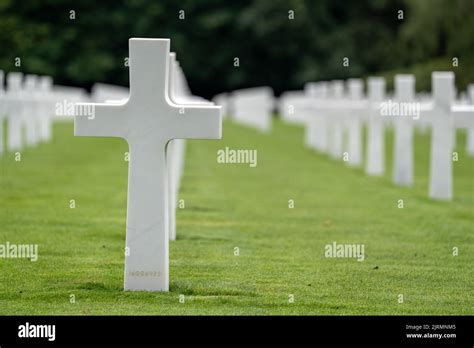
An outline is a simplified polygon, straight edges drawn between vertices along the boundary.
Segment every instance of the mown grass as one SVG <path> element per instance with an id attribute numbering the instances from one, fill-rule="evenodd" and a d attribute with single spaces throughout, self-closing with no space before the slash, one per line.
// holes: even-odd
<path id="1" fill-rule="evenodd" d="M 127 178 L 126 143 L 118 139 L 73 138 L 71 124 L 55 125 L 54 141 L 23 152 L 21 162 L 15 162 L 12 153 L 0 157 L 0 243 L 38 243 L 40 256 L 37 262 L 21 259 L 0 259 L 0 314 L 133 314 L 159 315 L 178 314 L 322 314 L 340 315 L 363 314 L 474 314 L 474 189 L 473 185 L 474 159 L 466 157 L 464 133 L 457 135 L 459 161 L 454 163 L 454 202 L 440 202 L 428 200 L 429 135 L 416 134 L 416 182 L 414 188 L 398 188 L 391 183 L 391 133 L 387 134 L 387 175 L 379 178 L 367 177 L 361 169 L 353 169 L 303 147 L 303 129 L 275 122 L 273 131 L 267 135 L 226 121 L 223 141 L 188 141 L 186 165 L 180 197 L 185 200 L 185 208 L 178 211 L 177 240 L 170 243 L 171 292 L 167 293 L 122 292 L 124 252 Z M 226 147 L 258 150 L 258 165 L 253 169 L 245 164 L 219 164 L 216 160 L 216 150 Z M 365 244 L 365 260 L 324 257 L 324 246 L 333 242 Z M 404 199 L 404 209 L 397 208 L 398 199 Z M 75 199 L 76 209 L 69 209 L 70 199 Z M 288 199 L 294 200 L 295 208 L 288 209 Z M 459 248 L 459 256 L 453 256 L 453 247 Z M 185 303 L 178 302 L 180 294 L 185 295 Z M 289 303 L 289 294 L 294 295 L 294 303 Z M 236 247 L 241 251 L 239 256 L 233 255 Z M 400 294 L 405 298 L 403 303 L 397 302 Z M 71 295 L 75 295 L 75 303 L 70 303 Z"/>

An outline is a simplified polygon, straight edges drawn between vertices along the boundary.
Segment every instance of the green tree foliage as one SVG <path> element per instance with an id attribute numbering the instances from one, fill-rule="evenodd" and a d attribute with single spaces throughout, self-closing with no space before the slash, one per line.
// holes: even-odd
<path id="1" fill-rule="evenodd" d="M 0 68 L 9 71 L 19 70 L 26 73 L 49 74 L 59 83 L 88 87 L 95 82 L 105 82 L 128 85 L 128 69 L 124 63 L 128 53 L 128 37 L 167 37 L 172 39 L 172 50 L 176 52 L 194 92 L 207 96 L 218 92 L 247 86 L 270 85 L 278 92 L 300 88 L 306 81 L 353 77 L 405 69 L 426 64 L 437 67 L 433 62 L 443 62 L 439 68 L 450 67 L 451 57 L 459 57 L 462 76 L 459 80 L 462 88 L 473 79 L 472 68 L 465 67 L 474 65 L 472 45 L 474 37 L 474 1 L 470 0 L 275 0 L 195 0 L 179 1 L 171 0 L 149 1 L 142 0 L 102 1 L 34 0 L 24 1 L 0 0 Z M 14 65 L 16 56 L 21 58 L 21 68 Z M 343 67 L 343 57 L 349 58 L 349 67 Z M 239 57 L 240 67 L 234 67 L 234 57 Z M 399 18 L 399 10 L 403 10 L 403 19 Z"/>

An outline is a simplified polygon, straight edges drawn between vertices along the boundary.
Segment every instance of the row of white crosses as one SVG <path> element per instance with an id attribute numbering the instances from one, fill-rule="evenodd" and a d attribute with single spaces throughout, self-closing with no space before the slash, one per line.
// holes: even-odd
<path id="1" fill-rule="evenodd" d="M 54 102 L 52 90 L 52 79 L 47 76 L 25 75 L 18 72 L 13 72 L 8 74 L 6 80 L 6 91 L 4 88 L 4 73 L 0 70 L 0 153 L 21 151 L 26 147 L 34 147 L 40 143 L 50 141 L 52 134 L 52 119 L 54 112 Z M 4 139 L 4 120 L 6 120 L 6 142 Z"/>
<path id="2" fill-rule="evenodd" d="M 4 74 L 0 70 L 0 155 L 4 152 L 16 152 L 21 151 L 27 147 L 34 147 L 39 144 L 49 142 L 52 138 L 53 122 L 59 120 L 71 120 L 74 112 L 74 102 L 88 100 L 86 91 L 79 88 L 53 85 L 52 78 L 48 76 L 24 75 L 19 72 L 12 72 L 7 75 L 6 82 L 6 91 L 4 87 Z M 3 129 L 6 120 L 6 133 Z M 70 112 L 68 116 L 68 107 Z"/>
<path id="3" fill-rule="evenodd" d="M 455 98 L 456 94 L 455 81 L 455 76 L 453 72 L 433 72 L 432 77 L 432 101 L 427 103 L 420 103 L 420 119 L 430 126 L 431 135 L 429 197 L 438 200 L 451 200 L 453 196 L 453 153 L 455 146 L 455 140 L 456 130 L 463 128 L 468 130 L 467 155 L 473 155 L 469 148 L 474 127 L 474 98 L 472 85 L 469 87 L 473 105 L 457 105 Z M 413 152 L 413 138 L 415 121 L 409 118 L 398 117 L 394 119 L 394 133 L 395 137 L 394 150 L 394 180 L 397 185 L 413 186 L 414 163 Z M 400 102 L 415 102 L 415 78 L 411 75 L 397 75 L 395 79 L 395 99 Z"/>
<path id="4" fill-rule="evenodd" d="M 409 116 L 387 117 L 381 115 L 381 105 L 390 101 L 385 94 L 385 79 L 378 77 L 370 77 L 367 82 L 367 99 L 363 95 L 363 80 L 350 78 L 347 82 L 347 94 L 344 94 L 344 81 L 309 83 L 305 86 L 305 96 L 294 91 L 283 95 L 283 99 L 280 103 L 280 111 L 282 118 L 291 122 L 305 124 L 305 142 L 307 146 L 328 154 L 335 159 L 343 159 L 351 166 L 361 166 L 363 157 L 362 140 L 362 131 L 365 124 L 367 128 L 367 142 L 365 168 L 366 174 L 373 176 L 382 175 L 385 171 L 385 144 L 384 133 L 387 126 L 394 126 L 394 153 L 393 180 L 395 184 L 402 186 L 412 186 L 414 169 L 413 148 L 413 136 L 415 124 L 425 128 L 428 124 L 432 131 L 430 167 L 430 185 L 429 196 L 434 199 L 447 200 L 452 199 L 452 155 L 454 148 L 455 129 L 468 128 L 468 154 L 472 155 L 474 122 L 473 105 L 455 105 L 454 73 L 448 72 L 434 72 L 432 77 L 433 93 L 432 101 L 420 103 L 420 118 L 416 120 Z M 413 103 L 418 102 L 415 97 L 415 79 L 413 75 L 396 75 L 395 80 L 395 91 L 393 98 L 395 103 Z M 469 92 L 471 101 L 474 105 L 474 89 L 471 85 Z"/>
<path id="5" fill-rule="evenodd" d="M 85 105 L 95 109 L 94 119 L 79 116 L 75 116 L 75 136 L 99 136 L 124 138 L 128 142 L 130 154 L 128 192 L 124 286 L 126 290 L 169 291 L 169 282 L 170 195 L 169 174 L 170 168 L 168 143 L 174 139 L 221 139 L 220 107 L 192 99 L 185 99 L 177 93 L 174 84 L 183 84 L 183 77 L 170 72 L 170 41 L 166 39 L 129 39 L 130 57 L 130 94 L 127 101 Z M 78 103 L 77 108 L 85 107 Z"/>
<path id="6" fill-rule="evenodd" d="M 168 142 L 166 150 L 168 171 L 169 203 L 170 208 L 169 213 L 169 240 L 176 240 L 176 213 L 179 189 L 180 189 L 180 184 L 184 169 L 185 145 L 186 139 L 173 139 Z M 176 59 L 176 53 L 170 53 L 169 76 L 169 96 L 172 102 L 178 105 L 187 106 L 198 105 L 205 106 L 211 106 L 215 104 L 200 97 L 192 95 L 183 71 L 179 63 Z M 184 112 L 185 108 L 181 108 L 179 112 Z"/>
<path id="7" fill-rule="evenodd" d="M 305 142 L 308 147 L 313 148 L 321 152 L 326 152 L 330 154 L 332 158 L 337 159 L 343 158 L 345 150 L 344 137 L 347 133 L 347 149 L 346 153 L 349 154 L 347 161 L 350 166 L 359 166 L 362 160 L 361 143 L 362 119 L 367 116 L 370 111 L 368 108 L 370 102 L 361 100 L 363 87 L 362 80 L 352 79 L 347 82 L 349 91 L 348 97 L 344 95 L 344 86 L 343 81 L 337 80 L 330 83 L 311 83 L 306 85 L 305 88 L 308 98 L 295 100 L 298 103 L 297 110 L 304 110 L 304 117 L 303 121 L 306 126 L 305 138 Z"/>

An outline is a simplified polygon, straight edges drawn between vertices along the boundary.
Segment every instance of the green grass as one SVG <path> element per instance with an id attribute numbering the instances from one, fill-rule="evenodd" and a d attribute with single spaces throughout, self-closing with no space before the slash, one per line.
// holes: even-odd
<path id="1" fill-rule="evenodd" d="M 154 314 L 325 314 L 340 315 L 363 314 L 474 314 L 474 190 L 473 186 L 474 160 L 465 156 L 465 134 L 458 134 L 459 161 L 454 163 L 454 202 L 440 202 L 428 200 L 429 135 L 416 136 L 416 183 L 414 188 L 398 188 L 391 183 L 391 133 L 387 134 L 387 174 L 380 178 L 367 177 L 361 169 L 353 169 L 303 147 L 303 129 L 276 122 L 272 133 L 267 135 L 226 122 L 223 141 L 188 141 L 186 165 L 180 198 L 185 200 L 185 208 L 178 211 L 178 239 L 170 244 L 170 293 L 122 292 L 123 278 L 127 178 L 126 143 L 119 139 L 73 138 L 71 124 L 56 124 L 53 142 L 22 152 L 22 162 L 15 162 L 11 153 L 0 159 L 0 243 L 38 243 L 39 258 L 36 263 L 25 259 L 0 259 L 0 314 Z M 216 150 L 226 147 L 258 150 L 258 165 L 255 169 L 243 164 L 216 164 Z M 365 260 L 324 258 L 324 245 L 334 242 L 365 244 Z M 69 199 L 76 199 L 76 209 L 69 209 Z M 288 199 L 295 200 L 295 209 L 288 209 Z M 404 199 L 404 209 L 397 209 L 398 199 Z M 452 247 L 459 247 L 459 256 L 452 256 Z M 399 293 L 404 295 L 404 304 L 397 303 Z M 179 294 L 185 294 L 185 304 L 179 302 Z M 75 294 L 76 303 L 70 304 L 70 294 Z M 234 247 L 240 248 L 240 256 L 234 256 Z M 294 294 L 294 303 L 289 303 L 289 294 Z"/>

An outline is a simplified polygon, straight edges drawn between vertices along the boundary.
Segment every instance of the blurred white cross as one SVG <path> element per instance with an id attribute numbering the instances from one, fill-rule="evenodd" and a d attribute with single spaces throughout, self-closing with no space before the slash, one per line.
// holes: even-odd
<path id="1" fill-rule="evenodd" d="M 393 169 L 393 179 L 395 184 L 402 186 L 412 186 L 413 184 L 414 161 L 413 154 L 413 138 L 414 128 L 413 119 L 407 115 L 399 115 L 394 120 L 394 146 Z M 395 76 L 395 99 L 397 103 L 414 103 L 415 95 L 415 79 L 414 75 L 404 75 L 400 74 Z"/>
<path id="2" fill-rule="evenodd" d="M 12 72 L 7 75 L 7 88 L 5 96 L 7 124 L 7 149 L 10 151 L 19 151 L 23 149 L 24 144 L 24 140 L 22 136 L 22 121 L 23 105 L 22 91 L 23 77 L 22 73 L 16 72 Z"/>
<path id="3" fill-rule="evenodd" d="M 382 118 L 380 111 L 380 104 L 385 101 L 385 79 L 380 77 L 370 77 L 368 80 L 368 97 L 370 105 L 367 129 L 368 134 L 367 145 L 367 151 L 366 174 L 371 175 L 378 176 L 383 174 L 385 169 L 385 164 L 384 129 L 384 121 Z"/>
<path id="4" fill-rule="evenodd" d="M 428 116 L 432 128 L 429 196 L 432 198 L 442 200 L 451 200 L 453 196 L 453 179 L 452 168 L 455 133 L 456 128 L 470 128 L 474 127 L 474 108 L 470 105 L 453 105 L 455 94 L 455 77 L 453 72 L 432 72 L 432 84 L 433 104 L 426 106 L 422 106 L 422 116 Z"/>

